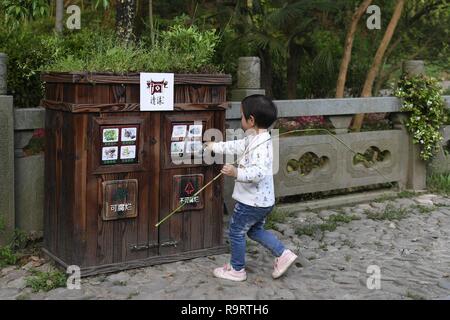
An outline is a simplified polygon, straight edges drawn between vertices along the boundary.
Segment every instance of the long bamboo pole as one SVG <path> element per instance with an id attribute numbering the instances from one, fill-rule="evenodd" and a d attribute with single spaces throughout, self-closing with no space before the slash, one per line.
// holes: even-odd
<path id="1" fill-rule="evenodd" d="M 304 129 L 292 130 L 278 135 L 270 138 L 264 141 L 252 148 L 252 150 L 271 139 L 280 137 L 289 134 L 301 132 L 316 131 L 323 131 L 327 132 L 327 134 L 331 136 L 337 140 L 350 150 L 352 153 L 357 154 L 357 152 L 352 149 L 344 142 L 331 132 L 327 129 L 322 128 L 318 129 Z M 155 227 L 158 227 L 176 213 L 187 204 L 183 203 L 175 209 L 155 225 Z M 194 197 L 201 193 L 205 189 L 221 176 L 224 174 L 222 172 L 217 175 L 210 181 L 193 195 L 192 197 Z M 386 177 L 375 167 L 370 169 L 373 169 L 385 179 L 387 183 L 392 184 L 387 177 Z M 247 147 L 244 151 L 240 159 L 238 159 L 232 164 L 238 163 L 241 158 L 249 151 Z M 362 159 L 363 162 L 367 164 L 371 164 L 365 159 Z"/>

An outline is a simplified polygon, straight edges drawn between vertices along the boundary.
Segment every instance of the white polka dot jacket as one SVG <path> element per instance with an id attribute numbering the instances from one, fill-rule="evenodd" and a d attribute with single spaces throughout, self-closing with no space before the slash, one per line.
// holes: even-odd
<path id="1" fill-rule="evenodd" d="M 218 142 L 213 144 L 212 149 L 215 153 L 237 155 L 238 159 L 237 177 L 235 181 L 235 185 L 232 197 L 236 200 L 247 205 L 257 207 L 268 207 L 274 205 L 275 202 L 273 176 L 273 152 L 271 136 L 266 130 L 258 134 L 248 135 L 243 139 L 224 142 Z"/>

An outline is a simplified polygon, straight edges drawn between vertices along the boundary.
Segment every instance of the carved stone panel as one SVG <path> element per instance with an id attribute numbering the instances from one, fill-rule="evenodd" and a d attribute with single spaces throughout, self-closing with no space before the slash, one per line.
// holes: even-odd
<path id="1" fill-rule="evenodd" d="M 397 150 L 399 150 L 396 139 L 383 139 L 381 136 L 380 139 L 371 139 L 356 141 L 351 144 L 352 150 L 357 153 L 348 152 L 346 159 L 348 173 L 354 178 L 358 178 L 372 176 L 379 176 L 382 174 L 386 176 L 393 173 L 394 167 L 398 165 L 398 161 Z"/>

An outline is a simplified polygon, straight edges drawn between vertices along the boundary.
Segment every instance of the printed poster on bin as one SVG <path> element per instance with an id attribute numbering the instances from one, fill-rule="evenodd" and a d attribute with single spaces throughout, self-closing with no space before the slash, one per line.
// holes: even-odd
<path id="1" fill-rule="evenodd" d="M 140 111 L 174 111 L 174 73 L 140 73 Z"/>

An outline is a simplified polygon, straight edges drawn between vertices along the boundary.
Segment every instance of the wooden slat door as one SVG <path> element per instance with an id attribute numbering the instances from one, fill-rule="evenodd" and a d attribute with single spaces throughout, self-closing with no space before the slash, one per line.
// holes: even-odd
<path id="1" fill-rule="evenodd" d="M 153 113 L 130 112 L 126 114 L 120 113 L 104 113 L 91 118 L 91 131 L 89 135 L 92 139 L 89 164 L 87 188 L 91 193 L 87 198 L 96 200 L 90 202 L 89 214 L 91 215 L 88 228 L 90 247 L 96 246 L 89 251 L 91 255 L 95 250 L 95 261 L 89 261 L 89 265 L 102 265 L 143 259 L 158 255 L 158 247 L 145 249 L 147 245 L 158 242 L 158 232 L 153 226 L 157 223 L 159 200 L 159 152 L 160 148 L 159 129 L 159 116 Z M 127 127 L 134 127 L 138 129 L 136 147 L 137 162 L 129 164 L 125 163 L 107 164 L 102 163 L 102 129 L 107 128 L 112 128 L 116 126 L 119 130 L 121 136 L 121 129 Z M 128 181 L 133 190 L 137 190 L 135 195 L 137 212 L 135 216 L 104 219 L 105 206 L 110 204 L 112 194 L 103 195 L 105 182 L 112 182 L 114 181 L 125 181 L 120 185 L 126 185 Z M 118 151 L 123 146 L 119 140 Z M 138 188 L 133 187 L 135 182 Z M 91 217 L 95 214 L 96 218 Z"/>
<path id="2" fill-rule="evenodd" d="M 212 180 L 217 172 L 218 165 L 208 165 L 203 162 L 195 164 L 192 159 L 190 164 L 173 164 L 171 157 L 171 144 L 177 140 L 172 141 L 172 132 L 175 126 L 186 125 L 188 132 L 190 126 L 201 123 L 203 127 L 202 134 L 206 130 L 215 127 L 215 111 L 200 111 L 198 112 L 178 113 L 174 114 L 166 112 L 161 114 L 161 137 L 164 142 L 161 148 L 161 171 L 159 188 L 161 193 L 159 219 L 161 220 L 167 216 L 181 204 L 181 198 L 200 202 L 196 205 L 187 204 L 159 227 L 160 255 L 167 255 L 209 248 L 220 245 L 221 233 L 222 208 L 220 204 L 222 203 L 221 194 L 217 196 L 217 192 L 221 192 L 221 180 L 219 180 L 202 191 L 199 199 L 192 199 L 188 196 L 191 181 L 194 185 L 193 194 L 207 183 Z M 171 245 L 173 241 L 177 243 L 176 247 Z"/>

